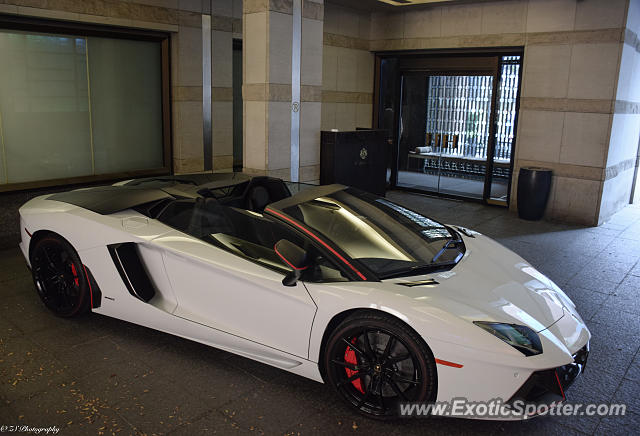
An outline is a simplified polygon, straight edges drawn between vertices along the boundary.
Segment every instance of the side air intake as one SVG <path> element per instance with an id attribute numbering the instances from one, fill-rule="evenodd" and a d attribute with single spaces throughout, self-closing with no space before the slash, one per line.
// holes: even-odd
<path id="1" fill-rule="evenodd" d="M 122 279 L 130 293 L 135 297 L 145 302 L 149 302 L 155 295 L 155 290 L 141 259 L 135 243 L 123 243 L 119 244 L 108 245 L 108 248 L 115 265 Z"/>

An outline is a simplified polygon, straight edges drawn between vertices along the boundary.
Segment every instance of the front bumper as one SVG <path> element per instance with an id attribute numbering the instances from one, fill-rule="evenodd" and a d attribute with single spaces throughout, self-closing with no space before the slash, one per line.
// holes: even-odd
<path id="1" fill-rule="evenodd" d="M 525 418 L 544 413 L 544 406 L 550 407 L 566 400 L 565 392 L 585 369 L 589 353 L 589 342 L 586 345 L 573 355 L 573 362 L 560 367 L 533 372 L 521 387 L 511 398 L 507 403 L 513 405 L 533 404 L 540 407 L 535 408 L 539 411 L 542 410 L 542 413 L 535 413 L 525 416 Z"/>

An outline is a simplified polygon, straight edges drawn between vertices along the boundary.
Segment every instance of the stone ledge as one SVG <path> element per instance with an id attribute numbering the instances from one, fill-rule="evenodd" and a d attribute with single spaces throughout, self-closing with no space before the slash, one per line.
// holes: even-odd
<path id="1" fill-rule="evenodd" d="M 373 100 L 373 93 L 359 92 L 331 91 L 322 90 L 322 102 L 331 103 L 347 103 L 368 104 L 372 104 Z"/>
<path id="2" fill-rule="evenodd" d="M 324 15 L 324 4 L 311 1 L 303 0 L 302 5 L 302 17 L 304 18 L 316 20 L 323 21 Z"/>
<path id="3" fill-rule="evenodd" d="M 234 32 L 234 18 L 230 17 L 221 16 L 215 15 L 211 15 L 211 26 L 212 30 L 228 32 Z"/>
<path id="4" fill-rule="evenodd" d="M 242 19 L 238 18 L 233 18 L 232 25 L 232 32 L 235 33 L 242 33 L 243 29 L 242 24 Z"/>
<path id="5" fill-rule="evenodd" d="M 84 0 L 2 0 L 3 4 L 0 4 L 0 12 L 10 14 L 82 22 L 174 32 L 178 32 L 178 26 L 201 27 L 201 21 L 202 11 L 183 10 L 124 1 Z M 234 18 L 212 15 L 212 29 L 232 32 L 234 25 Z"/>
<path id="6" fill-rule="evenodd" d="M 315 85 L 301 85 L 301 100 L 304 102 L 322 102 L 322 87 Z"/>
<path id="7" fill-rule="evenodd" d="M 600 113 L 609 114 L 613 113 L 613 100 L 577 99 L 559 98 L 537 97 L 520 97 L 520 110 L 536 110 L 562 112 Z"/>
<path id="8" fill-rule="evenodd" d="M 228 102 L 233 101 L 233 87 L 212 87 L 212 101 L 216 102 Z"/>
<path id="9" fill-rule="evenodd" d="M 615 28 L 609 29 L 588 30 L 576 31 L 554 32 L 548 32 L 526 33 L 526 45 L 549 44 L 566 44 L 589 43 L 614 43 L 623 41 L 624 34 L 623 29 Z"/>
<path id="10" fill-rule="evenodd" d="M 249 84 L 243 85 L 243 99 L 246 101 L 268 101 L 291 102 L 292 99 L 291 84 L 273 84 L 275 83 L 263 84 Z M 301 101 L 306 102 L 318 102 L 322 101 L 322 90 L 320 86 L 310 85 L 301 85 Z"/>
<path id="11" fill-rule="evenodd" d="M 370 50 L 370 45 L 369 41 L 364 39 L 329 33 L 325 32 L 323 35 L 323 45 L 347 48 L 362 50 Z"/>
<path id="12" fill-rule="evenodd" d="M 575 99 L 540 97 L 520 97 L 520 110 L 531 110 L 561 112 L 591 113 L 614 114 L 640 114 L 640 102 L 634 102 L 622 100 Z"/>
<path id="13" fill-rule="evenodd" d="M 517 159 L 514 165 L 514 174 L 518 173 L 520 168 L 528 166 L 541 167 L 550 168 L 553 172 L 553 176 L 596 181 L 603 181 L 605 169 L 599 167 L 595 167 L 558 163 Z"/>
<path id="14" fill-rule="evenodd" d="M 543 167 L 551 169 L 554 177 L 561 177 L 577 179 L 588 180 L 603 182 L 614 178 L 626 171 L 633 168 L 636 164 L 636 158 L 634 157 L 617 163 L 606 168 L 576 165 L 570 164 L 539 161 L 523 160 L 517 159 L 514 165 L 514 175 L 518 173 L 519 168 L 527 166 Z"/>
<path id="15" fill-rule="evenodd" d="M 30 17 L 45 18 L 64 21 L 69 21 L 81 23 L 88 23 L 111 26 L 126 27 L 175 33 L 179 31 L 179 25 L 167 23 L 114 17 L 99 15 L 94 15 L 58 10 L 46 9 L 0 4 L 0 13 Z"/>
<path id="16" fill-rule="evenodd" d="M 233 155 L 216 155 L 214 154 L 213 159 L 213 170 L 216 171 L 224 169 L 233 169 Z M 214 145 L 214 153 L 215 153 L 215 143 Z"/>
<path id="17" fill-rule="evenodd" d="M 172 86 L 171 91 L 172 101 L 203 101 L 203 86 Z"/>
<path id="18" fill-rule="evenodd" d="M 175 158 L 174 156 L 173 163 L 174 172 L 178 174 L 183 173 L 202 172 L 204 167 L 204 161 L 203 157 L 185 158 Z"/>
<path id="19" fill-rule="evenodd" d="M 283 13 L 291 15 L 293 10 L 293 4 L 292 0 L 243 0 L 243 14 L 247 14 L 263 12 L 270 11 Z"/>
<path id="20" fill-rule="evenodd" d="M 611 29 L 576 31 L 497 34 L 485 34 L 438 37 L 387 39 L 371 40 L 368 48 L 373 51 L 378 51 L 452 48 L 473 47 L 505 47 L 531 45 L 558 44 L 599 43 L 616 43 L 624 41 L 625 35 L 623 29 Z M 333 38 L 339 41 L 335 45 L 344 44 L 339 38 L 340 34 Z M 334 45 L 330 43 L 324 42 L 328 45 Z"/>
<path id="21" fill-rule="evenodd" d="M 291 85 L 287 84 L 270 84 L 260 83 L 258 84 L 244 84 L 242 88 L 243 101 L 291 101 Z"/>
<path id="22" fill-rule="evenodd" d="M 74 13 L 86 15 L 100 16 L 137 21 L 154 22 L 177 25 L 179 22 L 179 10 L 122 1 L 120 2 L 114 2 L 99 0 L 31 0 L 26 2 L 23 0 L 3 0 L 3 3 L 20 7 L 27 6 L 31 8 L 54 12 L 57 11 Z"/>

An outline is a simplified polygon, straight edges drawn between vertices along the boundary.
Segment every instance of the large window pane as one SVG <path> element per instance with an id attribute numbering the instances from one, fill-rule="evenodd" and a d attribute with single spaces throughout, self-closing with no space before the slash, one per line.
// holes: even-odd
<path id="1" fill-rule="evenodd" d="M 84 38 L 35 34 L 0 32 L 0 112 L 2 119 L 2 134 L 7 173 L 2 181 L 11 183 L 61 178 L 92 174 L 86 67 L 86 47 Z"/>
<path id="2" fill-rule="evenodd" d="M 163 166 L 161 93 L 161 50 L 160 43 L 119 39 L 93 38 L 89 37 L 88 51 L 91 97 L 91 107 L 95 168 L 96 174 L 100 174 L 147 168 L 158 168 Z"/>
<path id="3" fill-rule="evenodd" d="M 0 30 L 0 184 L 30 182 L 162 168 L 164 164 L 162 105 L 162 54 L 160 42 L 37 33 L 32 31 Z"/>

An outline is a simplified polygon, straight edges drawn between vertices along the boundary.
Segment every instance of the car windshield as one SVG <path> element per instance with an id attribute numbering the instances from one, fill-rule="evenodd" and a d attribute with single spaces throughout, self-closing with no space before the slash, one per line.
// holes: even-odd
<path id="1" fill-rule="evenodd" d="M 456 232 L 436 221 L 383 198 L 351 188 L 346 188 L 318 196 L 283 208 L 282 212 L 320 233 L 333 242 L 349 256 L 360 262 L 381 279 L 400 276 L 414 275 L 431 271 L 451 268 L 461 258 L 464 251 L 464 245 Z"/>

